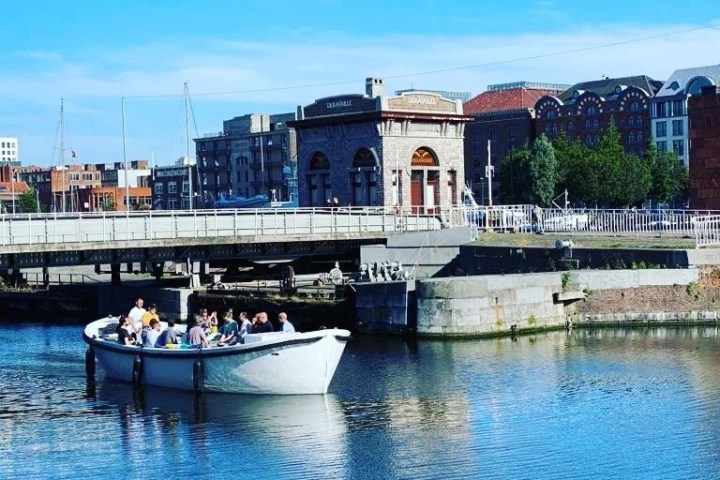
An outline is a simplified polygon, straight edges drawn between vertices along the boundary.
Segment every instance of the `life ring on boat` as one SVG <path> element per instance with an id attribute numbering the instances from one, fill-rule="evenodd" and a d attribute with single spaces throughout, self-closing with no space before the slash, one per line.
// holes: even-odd
<path id="1" fill-rule="evenodd" d="M 132 369 L 132 384 L 135 386 L 140 386 L 142 379 L 142 374 L 143 362 L 142 358 L 138 353 L 134 359 Z"/>
<path id="2" fill-rule="evenodd" d="M 199 392 L 202 391 L 204 384 L 204 366 L 202 360 L 198 357 L 193 364 L 193 387 L 195 392 Z"/>
<path id="3" fill-rule="evenodd" d="M 87 377 L 94 377 L 95 373 L 95 357 L 94 350 L 92 346 L 88 346 L 85 356 L 85 368 Z"/>

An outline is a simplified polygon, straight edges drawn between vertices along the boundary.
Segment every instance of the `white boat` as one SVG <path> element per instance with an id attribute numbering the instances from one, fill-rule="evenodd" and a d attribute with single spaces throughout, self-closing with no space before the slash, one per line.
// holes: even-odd
<path id="1" fill-rule="evenodd" d="M 95 374 L 95 360 L 108 377 L 138 385 L 149 385 L 190 391 L 259 394 L 325 394 L 328 389 L 350 335 L 349 331 L 341 329 L 328 329 L 302 333 L 298 332 L 289 333 L 281 332 L 250 334 L 245 336 L 244 343 L 231 346 L 200 348 L 155 348 L 122 345 L 117 342 L 115 333 L 105 333 L 118 323 L 118 317 L 109 317 L 89 323 L 84 330 L 83 339 L 89 345 L 86 357 L 86 370 L 89 376 Z M 176 325 L 177 332 L 182 333 L 185 325 Z"/>

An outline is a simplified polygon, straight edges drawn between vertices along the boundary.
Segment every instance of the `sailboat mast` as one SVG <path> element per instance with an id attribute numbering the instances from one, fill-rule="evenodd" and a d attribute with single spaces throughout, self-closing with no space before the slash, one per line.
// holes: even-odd
<path id="1" fill-rule="evenodd" d="M 60 166 L 62 183 L 61 192 L 62 196 L 61 203 L 62 212 L 66 212 L 65 197 L 65 179 L 66 173 L 64 167 L 64 154 L 65 150 L 64 137 L 64 100 L 65 99 L 61 98 L 60 115 Z"/>
<path id="2" fill-rule="evenodd" d="M 192 165 L 190 157 L 190 147 L 189 124 L 189 113 L 188 109 L 189 103 L 189 91 L 187 82 L 184 82 L 184 95 L 185 99 L 184 103 L 185 111 L 186 145 L 186 157 L 188 165 L 188 185 L 189 205 L 189 209 L 193 210 Z"/>
<path id="3" fill-rule="evenodd" d="M 126 132 L 125 109 L 125 97 L 122 97 L 121 101 L 122 123 L 122 140 L 123 154 L 125 181 L 125 200 L 126 210 L 129 214 L 130 201 L 129 184 L 129 168 L 127 156 L 126 141 Z"/>

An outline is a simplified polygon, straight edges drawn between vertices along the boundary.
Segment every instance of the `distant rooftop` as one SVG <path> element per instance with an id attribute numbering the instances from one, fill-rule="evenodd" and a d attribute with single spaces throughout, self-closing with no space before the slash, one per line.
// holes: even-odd
<path id="1" fill-rule="evenodd" d="M 471 92 L 446 91 L 438 90 L 434 90 L 416 89 L 412 88 L 410 89 L 399 90 L 395 91 L 395 95 L 401 95 L 404 93 L 421 92 L 425 92 L 437 94 L 447 99 L 452 100 L 459 100 L 463 103 L 467 101 L 471 98 Z"/>
<path id="2" fill-rule="evenodd" d="M 572 85 L 550 83 L 536 82 L 519 81 L 515 82 L 488 85 L 487 91 L 498 91 L 523 88 L 528 89 L 553 90 L 562 91 L 567 90 Z"/>

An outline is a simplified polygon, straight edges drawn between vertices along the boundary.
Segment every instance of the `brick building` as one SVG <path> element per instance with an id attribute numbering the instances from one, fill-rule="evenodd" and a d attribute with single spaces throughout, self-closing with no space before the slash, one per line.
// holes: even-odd
<path id="1" fill-rule="evenodd" d="M 513 150 L 530 143 L 535 137 L 535 115 L 534 106 L 538 99 L 547 95 L 557 95 L 570 86 L 522 81 L 488 86 L 487 90 L 463 104 L 464 114 L 474 116 L 474 120 L 466 125 L 464 147 L 466 183 L 471 187 L 477 201 L 481 204 L 486 204 L 487 192 L 485 171 L 488 161 L 488 141 L 491 146 L 490 151 L 491 161 L 497 176 L 499 164 L 504 157 Z M 493 198 L 497 198 L 499 183 L 493 181 Z"/>
<path id="2" fill-rule="evenodd" d="M 322 98 L 305 107 L 298 107 L 298 120 L 290 123 L 297 133 L 299 198 L 299 206 L 321 206 L 335 196 L 341 205 L 364 206 L 394 206 L 411 207 L 418 212 L 432 212 L 437 205 L 457 204 L 460 200 L 460 188 L 464 183 L 463 138 L 465 123 L 472 119 L 462 114 L 462 102 L 448 100 L 437 94 L 425 92 L 406 92 L 396 96 L 385 96 L 382 78 L 367 78 L 365 95 L 345 95 Z"/>
<path id="3" fill-rule="evenodd" d="M 689 150 L 691 161 L 689 167 L 690 197 L 690 208 L 697 209 L 720 210 L 720 87 L 714 86 L 707 86 L 701 89 L 701 95 L 693 95 L 688 100 L 689 134 Z"/>
<path id="4" fill-rule="evenodd" d="M 607 78 L 575 84 L 557 96 L 544 96 L 535 103 L 537 133 L 544 133 L 549 137 L 554 137 L 564 130 L 569 137 L 582 142 L 589 147 L 593 147 L 598 143 L 600 135 L 613 121 L 620 134 L 623 146 L 628 153 L 640 155 L 644 153 L 651 137 L 650 110 L 650 100 L 662 86 L 662 82 L 654 80 L 644 75 L 613 79 Z"/>

